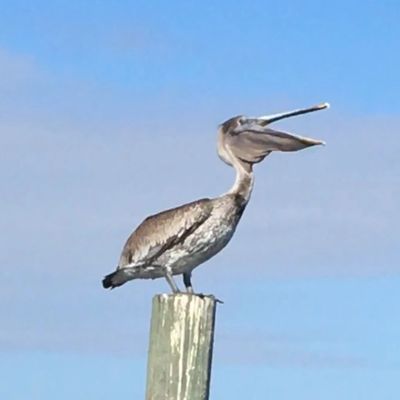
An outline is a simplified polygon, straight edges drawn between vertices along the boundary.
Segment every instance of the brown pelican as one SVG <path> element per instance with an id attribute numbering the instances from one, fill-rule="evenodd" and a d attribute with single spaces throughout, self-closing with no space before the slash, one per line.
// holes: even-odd
<path id="1" fill-rule="evenodd" d="M 227 193 L 212 199 L 205 198 L 147 217 L 130 236 L 123 249 L 116 271 L 106 276 L 102 282 L 104 288 L 115 288 L 132 279 L 152 279 L 165 277 L 173 292 L 180 292 L 172 276 L 182 274 L 187 292 L 192 293 L 191 276 L 192 270 L 212 257 L 224 248 L 231 239 L 252 192 L 254 178 L 253 164 L 260 162 L 273 151 L 296 151 L 311 146 L 323 144 L 321 141 L 299 136 L 269 128 L 268 124 L 285 118 L 328 108 L 329 104 L 325 103 L 313 107 L 256 118 L 236 116 L 219 125 L 217 146 L 219 158 L 236 170 L 236 179 L 232 187 Z"/>

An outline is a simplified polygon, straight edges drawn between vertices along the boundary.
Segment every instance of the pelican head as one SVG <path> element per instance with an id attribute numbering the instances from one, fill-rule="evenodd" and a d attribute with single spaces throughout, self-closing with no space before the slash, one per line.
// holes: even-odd
<path id="1" fill-rule="evenodd" d="M 268 125 L 282 119 L 325 109 L 330 107 L 328 103 L 324 103 L 312 107 L 271 115 L 255 117 L 236 116 L 226 121 L 220 125 L 218 135 L 218 155 L 226 164 L 235 166 L 239 163 L 248 173 L 252 169 L 252 165 L 261 161 L 272 151 L 296 151 L 311 146 L 324 144 L 323 141 L 313 139 L 271 129 Z"/>

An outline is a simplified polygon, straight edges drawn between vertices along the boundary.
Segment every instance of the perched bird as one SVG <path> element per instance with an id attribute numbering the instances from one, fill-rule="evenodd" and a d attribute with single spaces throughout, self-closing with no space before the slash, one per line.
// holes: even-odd
<path id="1" fill-rule="evenodd" d="M 145 219 L 129 237 L 123 249 L 116 271 L 106 276 L 102 282 L 104 288 L 115 288 L 132 279 L 152 279 L 165 277 L 173 292 L 180 292 L 172 276 L 182 274 L 187 292 L 192 293 L 191 275 L 194 268 L 208 260 L 224 248 L 232 237 L 252 192 L 254 178 L 253 164 L 260 162 L 273 151 L 296 151 L 311 146 L 323 144 L 321 141 L 271 129 L 267 125 L 282 119 L 328 108 L 329 104 L 325 103 L 313 107 L 257 118 L 236 116 L 219 125 L 217 145 L 218 155 L 227 164 L 236 170 L 236 179 L 232 187 L 227 193 L 213 199 L 205 198 L 156 214 Z"/>

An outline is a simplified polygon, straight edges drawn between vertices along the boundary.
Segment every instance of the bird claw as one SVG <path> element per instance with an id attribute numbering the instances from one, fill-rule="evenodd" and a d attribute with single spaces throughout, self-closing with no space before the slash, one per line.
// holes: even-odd
<path id="1" fill-rule="evenodd" d="M 197 296 L 203 299 L 206 298 L 210 298 L 216 302 L 222 304 L 224 304 L 225 303 L 221 300 L 217 298 L 213 295 L 212 294 L 196 293 L 188 293 Z"/>

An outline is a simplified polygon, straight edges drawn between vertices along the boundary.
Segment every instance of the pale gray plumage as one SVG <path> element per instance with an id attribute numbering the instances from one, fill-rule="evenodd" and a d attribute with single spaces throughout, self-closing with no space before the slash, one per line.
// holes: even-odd
<path id="1" fill-rule="evenodd" d="M 326 103 L 314 107 L 278 114 L 256 118 L 250 118 L 239 116 L 230 119 L 220 125 L 218 133 L 218 154 L 225 163 L 234 167 L 236 171 L 236 180 L 230 191 L 223 195 L 213 199 L 203 199 L 151 216 L 144 220 L 128 239 L 123 249 L 117 270 L 103 278 L 103 287 L 114 288 L 132 279 L 151 279 L 165 277 L 174 292 L 179 291 L 172 275 L 183 274 L 185 286 L 192 293 L 191 274 L 193 269 L 210 258 L 224 248 L 231 238 L 250 197 L 253 185 L 254 177 L 252 165 L 261 161 L 273 151 L 294 151 L 324 143 L 320 141 L 266 128 L 269 123 L 285 118 L 327 108 Z"/>

